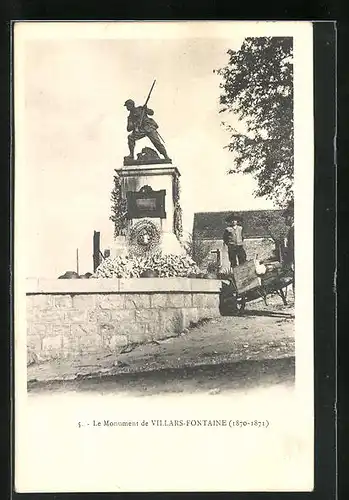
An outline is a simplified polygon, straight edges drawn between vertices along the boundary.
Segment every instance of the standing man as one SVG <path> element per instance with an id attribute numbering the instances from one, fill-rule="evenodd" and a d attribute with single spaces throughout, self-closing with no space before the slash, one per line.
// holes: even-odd
<path id="1" fill-rule="evenodd" d="M 165 148 L 157 131 L 158 126 L 154 119 L 150 118 L 154 113 L 154 111 L 146 106 L 140 106 L 136 107 L 134 100 L 128 99 L 124 105 L 129 112 L 129 115 L 127 119 L 127 131 L 131 132 L 128 136 L 128 143 L 130 154 L 124 159 L 134 159 L 135 142 L 147 136 L 159 153 L 163 155 L 165 159 L 169 159 Z"/>
<path id="2" fill-rule="evenodd" d="M 286 263 L 290 265 L 290 266 L 294 271 L 294 207 L 293 203 L 290 203 L 288 208 L 284 212 L 285 222 L 288 227 L 288 231 L 285 243 L 286 251 Z"/>
<path id="3" fill-rule="evenodd" d="M 285 243 L 285 247 L 286 252 L 285 259 L 285 264 L 291 269 L 293 276 L 293 281 L 292 288 L 295 295 L 295 265 L 294 242 L 294 204 L 292 201 L 284 212 L 284 216 L 286 224 L 288 227 L 288 231 Z"/>
<path id="4" fill-rule="evenodd" d="M 237 216 L 231 215 L 227 217 L 226 221 L 228 224 L 224 231 L 223 236 L 223 243 L 227 246 L 228 250 L 228 254 L 231 267 L 235 267 L 242 264 L 246 261 L 246 253 L 243 246 L 243 242 L 244 238 L 243 233 L 243 228 Z"/>
<path id="5" fill-rule="evenodd" d="M 292 269 L 294 269 L 294 220 L 292 219 L 290 228 L 289 229 L 287 237 L 287 245 L 288 259 L 291 265 Z"/>

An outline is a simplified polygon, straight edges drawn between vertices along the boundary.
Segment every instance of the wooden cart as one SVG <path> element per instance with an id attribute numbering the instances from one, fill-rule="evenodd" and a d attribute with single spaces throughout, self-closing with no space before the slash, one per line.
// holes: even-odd
<path id="1" fill-rule="evenodd" d="M 222 281 L 222 287 L 220 293 L 220 311 L 223 316 L 228 315 L 237 315 L 242 314 L 246 307 L 247 303 L 258 298 L 262 297 L 266 305 L 268 305 L 267 299 L 268 295 L 275 293 L 279 295 L 282 300 L 284 305 L 287 305 L 287 287 L 294 282 L 293 270 L 288 266 L 283 265 L 279 262 L 274 262 L 266 264 L 267 270 L 263 275 L 257 275 L 255 262 L 252 260 L 232 269 L 230 274 L 225 277 Z"/>

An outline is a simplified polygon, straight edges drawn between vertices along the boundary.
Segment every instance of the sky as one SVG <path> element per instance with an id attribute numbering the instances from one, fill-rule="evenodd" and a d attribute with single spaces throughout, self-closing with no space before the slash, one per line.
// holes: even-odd
<path id="1" fill-rule="evenodd" d="M 24 187 L 21 202 L 25 208 L 26 276 L 54 278 L 68 270 L 76 270 L 76 249 L 79 249 L 80 273 L 92 272 L 92 239 L 94 230 L 101 231 L 101 248 L 107 248 L 112 241 L 113 225 L 109 218 L 111 211 L 110 195 L 112 190 L 114 169 L 121 168 L 124 156 L 128 154 L 126 125 L 127 111 L 123 105 L 126 98 L 133 98 L 139 105 L 143 104 L 154 79 L 156 84 L 149 102 L 170 156 L 181 173 L 181 200 L 185 233 L 191 232 L 194 212 L 228 210 L 265 209 L 274 207 L 270 201 L 252 196 L 256 184 L 250 176 L 226 174 L 233 165 L 233 154 L 223 147 L 229 142 L 229 134 L 220 123 L 227 118 L 219 113 L 220 77 L 212 72 L 228 63 L 227 49 L 239 49 L 245 36 L 241 32 L 230 37 L 217 37 L 203 34 L 199 36 L 139 38 L 135 29 L 132 38 L 80 38 L 58 37 L 29 39 L 22 46 L 19 57 L 21 84 L 15 92 L 15 102 L 22 103 L 20 152 L 21 156 L 21 181 Z M 144 139 L 137 143 L 136 153 L 150 143 Z M 237 124 L 236 117 L 230 116 L 230 123 Z"/>

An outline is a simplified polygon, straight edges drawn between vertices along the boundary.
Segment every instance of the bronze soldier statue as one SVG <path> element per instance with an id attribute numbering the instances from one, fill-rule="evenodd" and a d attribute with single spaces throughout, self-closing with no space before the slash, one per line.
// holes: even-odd
<path id="1" fill-rule="evenodd" d="M 127 131 L 131 132 L 128 136 L 128 145 L 131 154 L 124 159 L 134 159 L 135 142 L 147 136 L 159 153 L 163 155 L 165 159 L 169 159 L 167 152 L 161 140 L 158 131 L 157 133 L 158 126 L 154 119 L 150 118 L 154 113 L 153 109 L 148 109 L 147 105 L 143 106 L 135 106 L 135 102 L 129 98 L 124 105 L 129 112 L 129 115 L 127 121 Z"/>

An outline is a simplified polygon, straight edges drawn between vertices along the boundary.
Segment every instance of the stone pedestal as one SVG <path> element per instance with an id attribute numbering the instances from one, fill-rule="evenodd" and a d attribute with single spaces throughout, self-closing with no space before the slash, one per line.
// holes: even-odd
<path id="1" fill-rule="evenodd" d="M 182 254 L 186 253 L 180 241 L 181 231 L 181 210 L 179 204 L 179 170 L 170 163 L 160 162 L 125 165 L 120 169 L 115 169 L 120 195 L 120 202 L 125 211 L 124 225 L 119 235 L 115 237 L 115 242 L 110 250 L 112 255 L 149 255 L 156 251 L 160 251 L 164 254 Z M 143 199 L 138 200 L 139 196 Z"/>

